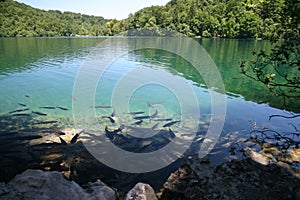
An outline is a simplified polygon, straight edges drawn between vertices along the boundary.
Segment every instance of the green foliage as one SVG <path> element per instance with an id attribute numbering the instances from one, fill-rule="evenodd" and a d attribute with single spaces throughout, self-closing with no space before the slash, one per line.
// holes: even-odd
<path id="1" fill-rule="evenodd" d="M 299 20 L 300 2 L 296 0 L 279 0 L 275 1 L 266 1 L 265 7 L 274 9 L 276 7 L 276 12 L 272 13 L 272 15 L 280 16 L 278 19 L 277 29 L 273 30 L 272 41 L 275 46 L 269 54 L 263 51 L 255 52 L 256 60 L 254 61 L 243 62 L 241 65 L 242 73 L 247 76 L 255 80 L 264 84 L 272 92 L 276 94 L 279 98 L 283 98 L 284 100 L 293 99 L 297 102 L 292 105 L 287 105 L 287 108 L 299 110 L 300 88 L 300 25 Z M 278 8 L 278 3 L 284 3 L 285 6 Z"/>
<path id="2" fill-rule="evenodd" d="M 64 36 L 87 35 L 105 35 L 107 31 L 105 31 L 105 24 L 107 21 L 103 17 L 99 17 L 91 16 L 68 12 L 61 12 L 56 10 L 46 11 L 38 9 L 33 8 L 27 5 L 15 1 L 9 0 L 0 1 L 0 25 L 1 29 L 0 33 L 0 37 L 14 37 L 49 36 Z"/>
<path id="3" fill-rule="evenodd" d="M 46 11 L 38 9 L 10 0 L 2 0 L 0 3 L 0 23 L 1 27 L 0 36 L 4 37 L 9 36 L 62 36 L 91 35 L 95 36 L 102 35 L 116 35 L 124 31 L 132 29 L 151 28 L 164 28 L 168 30 L 178 31 L 189 36 L 206 37 L 245 38 L 264 38 L 271 39 L 278 36 L 284 31 L 284 27 L 280 25 L 282 20 L 285 18 L 283 14 L 285 9 L 294 10 L 294 15 L 298 14 L 296 9 L 286 4 L 286 0 L 172 0 L 164 6 L 154 6 L 145 8 L 133 14 L 130 14 L 128 18 L 123 20 L 107 20 L 101 17 L 97 17 L 68 12 L 53 11 Z"/>
<path id="4" fill-rule="evenodd" d="M 278 24 L 281 18 L 281 11 L 284 6 L 283 0 L 276 0 L 276 6 L 270 6 L 271 1 L 263 0 L 172 0 L 165 6 L 160 6 L 145 8 L 130 16 L 127 22 L 128 23 L 127 28 L 140 28 L 152 26 L 153 27 L 159 27 L 174 30 L 189 36 L 208 37 L 241 38 L 272 38 L 274 30 L 278 30 Z M 149 23 L 153 18 L 154 20 Z"/>

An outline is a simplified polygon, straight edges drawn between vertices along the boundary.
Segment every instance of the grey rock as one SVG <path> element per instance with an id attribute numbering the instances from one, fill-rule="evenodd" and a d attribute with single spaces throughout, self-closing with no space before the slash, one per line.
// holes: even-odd
<path id="1" fill-rule="evenodd" d="M 32 170 L 30 169 L 18 175 L 12 180 L 8 184 L 0 183 L 0 199 L 12 199 L 17 200 L 21 199 L 28 200 L 36 200 L 40 199 L 51 200 L 61 199 L 68 200 L 94 200 L 98 199 L 105 200 L 112 200 L 116 199 L 115 191 L 107 186 L 99 180 L 97 182 L 89 184 L 87 189 L 81 188 L 78 184 L 73 181 L 66 180 L 60 172 L 46 172 L 39 170 Z"/>
<path id="2" fill-rule="evenodd" d="M 157 200 L 157 198 L 153 189 L 149 184 L 139 183 L 138 183 L 127 193 L 126 198 L 126 200 Z"/>
<path id="3" fill-rule="evenodd" d="M 299 173 L 292 173 L 292 169 L 287 165 L 280 163 L 261 163 L 249 158 L 241 161 L 235 160 L 216 167 L 216 168 L 211 167 L 208 163 L 198 159 L 192 160 L 183 164 L 176 172 L 170 175 L 167 181 L 164 185 L 164 188 L 160 194 L 158 199 L 165 200 L 171 199 L 174 200 L 180 200 L 184 199 L 188 200 L 207 199 L 299 199 L 300 183 Z"/>

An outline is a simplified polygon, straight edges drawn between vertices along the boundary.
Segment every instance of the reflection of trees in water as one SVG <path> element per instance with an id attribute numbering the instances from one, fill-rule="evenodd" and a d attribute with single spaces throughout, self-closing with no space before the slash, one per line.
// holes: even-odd
<path id="1" fill-rule="evenodd" d="M 242 96 L 245 100 L 260 103 L 267 103 L 271 106 L 277 108 L 290 110 L 296 112 L 299 110 L 299 99 L 285 99 L 267 91 L 269 90 L 256 81 L 244 76 L 242 76 L 240 68 L 240 61 L 247 59 L 251 59 L 254 57 L 250 54 L 254 49 L 269 52 L 272 47 L 271 43 L 267 41 L 238 40 L 218 39 L 202 39 L 198 41 L 207 51 L 211 56 L 220 71 L 224 84 L 229 96 L 236 94 Z M 145 64 L 150 63 L 158 66 L 162 66 L 169 70 L 171 73 L 182 76 L 188 80 L 192 80 L 196 84 L 202 87 L 206 87 L 202 77 L 194 67 L 183 58 L 172 53 L 157 49 L 142 49 L 134 52 L 134 56 L 129 57 Z M 190 53 L 192 56 L 199 57 L 199 55 L 195 55 L 192 51 Z M 187 46 L 186 49 L 190 49 Z"/>
<path id="2" fill-rule="evenodd" d="M 297 1 L 290 0 L 286 0 L 285 4 L 286 8 L 282 10 L 280 15 L 281 19 L 278 24 L 278 28 L 282 31 L 273 31 L 273 36 L 271 42 L 275 45 L 268 53 L 264 50 L 253 52 L 254 60 L 243 61 L 240 66 L 242 74 L 246 77 L 258 83 L 266 88 L 268 93 L 272 94 L 283 102 L 281 105 L 284 109 L 293 111 L 299 113 L 300 91 L 300 60 L 299 53 L 300 49 L 299 14 L 298 15 L 299 6 Z M 273 118 L 296 119 L 295 123 L 289 123 L 293 131 L 282 132 L 264 127 L 252 130 L 250 133 L 250 140 L 260 147 L 261 153 L 271 156 L 272 159 L 290 164 L 299 163 L 300 161 L 300 151 L 299 147 L 300 143 L 300 127 L 299 120 L 300 115 L 291 113 L 289 116 L 283 115 L 272 115 L 268 118 L 270 122 Z"/>
<path id="3" fill-rule="evenodd" d="M 50 58 L 53 62 L 53 58 L 59 61 L 63 61 L 67 59 L 73 59 L 81 56 L 80 55 L 89 53 L 90 48 L 94 47 L 100 42 L 104 40 L 100 38 L 0 38 L 0 42 L 2 45 L 0 61 L 0 74 L 6 74 L 23 71 L 33 67 L 44 67 L 42 66 L 33 66 L 29 64 L 36 62 L 40 60 Z"/>
<path id="4" fill-rule="evenodd" d="M 300 23 L 299 25 L 300 18 L 298 13 L 299 11 L 299 2 L 292 0 L 285 0 L 285 8 L 280 11 L 280 20 L 278 24 L 278 29 L 282 29 L 281 31 L 275 30 L 273 32 L 271 41 L 274 45 L 270 52 L 260 51 L 254 50 L 253 54 L 256 59 L 244 61 L 240 65 L 242 73 L 248 78 L 253 80 L 265 86 L 268 90 L 271 93 L 283 100 L 283 105 L 285 109 L 291 110 L 296 112 L 300 112 L 299 102 L 300 96 L 300 59 L 299 55 L 300 49 Z M 276 5 L 273 1 L 269 5 Z M 271 16 L 276 14 L 271 13 Z"/>

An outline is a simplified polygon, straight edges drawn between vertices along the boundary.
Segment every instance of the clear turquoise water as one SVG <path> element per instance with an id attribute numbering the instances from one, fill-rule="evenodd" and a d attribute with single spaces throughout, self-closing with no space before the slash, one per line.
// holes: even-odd
<path id="1" fill-rule="evenodd" d="M 26 104 L 31 110 L 46 113 L 47 117 L 35 116 L 37 121 L 53 119 L 58 119 L 62 126 L 72 126 L 72 101 L 77 101 L 73 94 L 73 86 L 78 71 L 92 50 L 106 38 L 0 38 L 0 116 L 10 116 L 11 111 L 24 108 L 17 103 Z M 220 71 L 224 82 L 226 91 L 227 111 L 225 124 L 219 144 L 225 143 L 232 134 L 238 132 L 237 136 L 232 136 L 231 141 L 235 141 L 241 137 L 246 137 L 253 126 L 264 126 L 267 122 L 269 116 L 273 114 L 285 115 L 289 112 L 282 109 L 281 101 L 269 94 L 263 86 L 241 75 L 239 69 L 240 60 L 251 59 L 251 52 L 255 49 L 270 49 L 270 44 L 265 41 L 239 40 L 224 40 L 204 39 L 198 41 L 206 50 L 210 54 Z M 149 50 L 139 50 L 123 56 L 114 62 L 107 70 L 99 83 L 95 97 L 95 106 L 102 106 L 111 105 L 111 96 L 114 88 L 119 79 L 130 70 L 138 66 L 143 68 L 159 70 L 174 77 L 182 77 L 193 89 L 198 99 L 201 114 L 205 115 L 210 113 L 210 96 L 204 82 L 201 78 L 186 61 L 169 52 Z M 176 96 L 168 88 L 153 84 L 140 87 L 131 94 L 123 94 L 131 96 L 129 103 L 129 111 L 142 111 L 146 113 L 150 112 L 146 102 L 163 102 L 156 107 L 167 118 L 180 119 L 180 105 Z M 287 119 L 274 119 L 267 127 L 281 131 L 289 131 L 293 129 L 288 123 L 299 123 L 295 120 L 287 123 Z M 96 109 L 96 115 L 110 115 L 114 109 Z M 57 109 L 49 110 L 39 108 L 43 106 L 57 106 L 66 107 L 68 111 Z M 214 151 L 218 151 L 225 147 L 217 146 Z M 1 133 L 6 133 L 6 128 L 2 127 Z M 24 96 L 29 94 L 30 98 Z"/>

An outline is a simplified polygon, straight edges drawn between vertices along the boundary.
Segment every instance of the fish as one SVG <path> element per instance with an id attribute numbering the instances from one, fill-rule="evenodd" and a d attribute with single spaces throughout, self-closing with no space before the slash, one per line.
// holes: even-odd
<path id="1" fill-rule="evenodd" d="M 34 124 L 49 124 L 56 123 L 59 121 L 53 120 L 49 120 L 51 121 L 45 121 L 37 122 Z"/>
<path id="2" fill-rule="evenodd" d="M 31 116 L 29 114 L 23 113 L 18 113 L 16 114 L 11 115 L 13 116 Z"/>
<path id="3" fill-rule="evenodd" d="M 162 126 L 164 127 L 169 127 L 175 124 L 181 122 L 179 121 L 173 121 L 168 123 L 164 125 Z"/>
<path id="4" fill-rule="evenodd" d="M 115 115 L 115 111 L 114 109 L 111 115 L 111 117 L 114 117 Z"/>
<path id="5" fill-rule="evenodd" d="M 20 140 L 32 140 L 42 138 L 42 136 L 38 135 L 32 135 L 30 136 L 23 136 L 15 138 L 15 139 Z"/>
<path id="6" fill-rule="evenodd" d="M 108 118 L 109 119 L 111 123 L 115 123 L 115 118 L 114 120 L 115 117 L 108 116 L 105 116 L 101 118 Z"/>
<path id="7" fill-rule="evenodd" d="M 61 106 L 56 106 L 56 108 L 67 111 L 70 110 L 68 108 L 60 107 Z"/>
<path id="8" fill-rule="evenodd" d="M 156 129 L 159 124 L 160 123 L 156 123 L 153 127 L 150 128 L 154 130 L 155 129 Z"/>
<path id="9" fill-rule="evenodd" d="M 78 132 L 77 134 L 74 135 L 70 142 L 72 144 L 76 143 L 77 140 L 79 136 Z"/>
<path id="10" fill-rule="evenodd" d="M 143 120 L 142 119 L 138 121 L 133 123 L 133 124 L 138 125 L 142 124 Z"/>
<path id="11" fill-rule="evenodd" d="M 105 132 L 109 134 L 111 134 L 121 132 L 125 127 L 126 129 L 126 126 L 122 124 L 123 125 L 119 125 L 121 126 L 117 129 L 112 131 L 111 132 L 106 125 L 105 129 Z"/>
<path id="12" fill-rule="evenodd" d="M 170 137 L 173 138 L 177 137 L 176 136 L 174 132 L 169 128 Z"/>
<path id="13" fill-rule="evenodd" d="M 67 145 L 67 142 L 60 137 L 59 137 L 61 144 L 66 145 Z"/>
<path id="14" fill-rule="evenodd" d="M 45 109 L 56 109 L 56 107 L 50 106 L 43 106 L 38 108 Z"/>
<path id="15" fill-rule="evenodd" d="M 18 112 L 21 112 L 29 110 L 29 108 L 24 108 L 26 109 L 20 109 L 9 112 L 10 114 Z"/>
<path id="16" fill-rule="evenodd" d="M 35 111 L 32 111 L 32 113 L 38 115 L 43 116 L 47 116 L 47 114 Z"/>
<path id="17" fill-rule="evenodd" d="M 153 118 L 157 116 L 158 115 L 158 111 L 157 110 L 149 117 Z"/>
<path id="18" fill-rule="evenodd" d="M 110 132 L 108 129 L 107 125 L 105 128 L 105 134 L 111 141 L 114 137 L 114 132 Z"/>
<path id="19" fill-rule="evenodd" d="M 138 117 L 134 117 L 133 119 L 140 120 L 145 119 L 149 119 L 151 117 L 149 116 L 136 116 Z"/>
<path id="20" fill-rule="evenodd" d="M 94 108 L 112 108 L 112 106 L 95 106 Z M 89 108 L 93 108 L 92 106 Z"/>
<path id="21" fill-rule="evenodd" d="M 57 136 L 66 135 L 64 132 L 60 131 L 56 131 L 53 133 Z"/>
<path id="22" fill-rule="evenodd" d="M 26 107 L 26 105 L 22 103 L 18 103 L 18 105 L 25 107 Z"/>
<path id="23" fill-rule="evenodd" d="M 25 95 L 26 98 L 32 98 L 28 95 Z"/>
<path id="24" fill-rule="evenodd" d="M 158 119 L 153 119 L 153 121 L 171 121 L 173 119 L 169 118 L 162 118 Z"/>
<path id="25" fill-rule="evenodd" d="M 124 113 L 125 114 L 129 114 L 133 115 L 144 114 L 146 112 L 140 111 L 136 112 L 132 112 Z"/>

